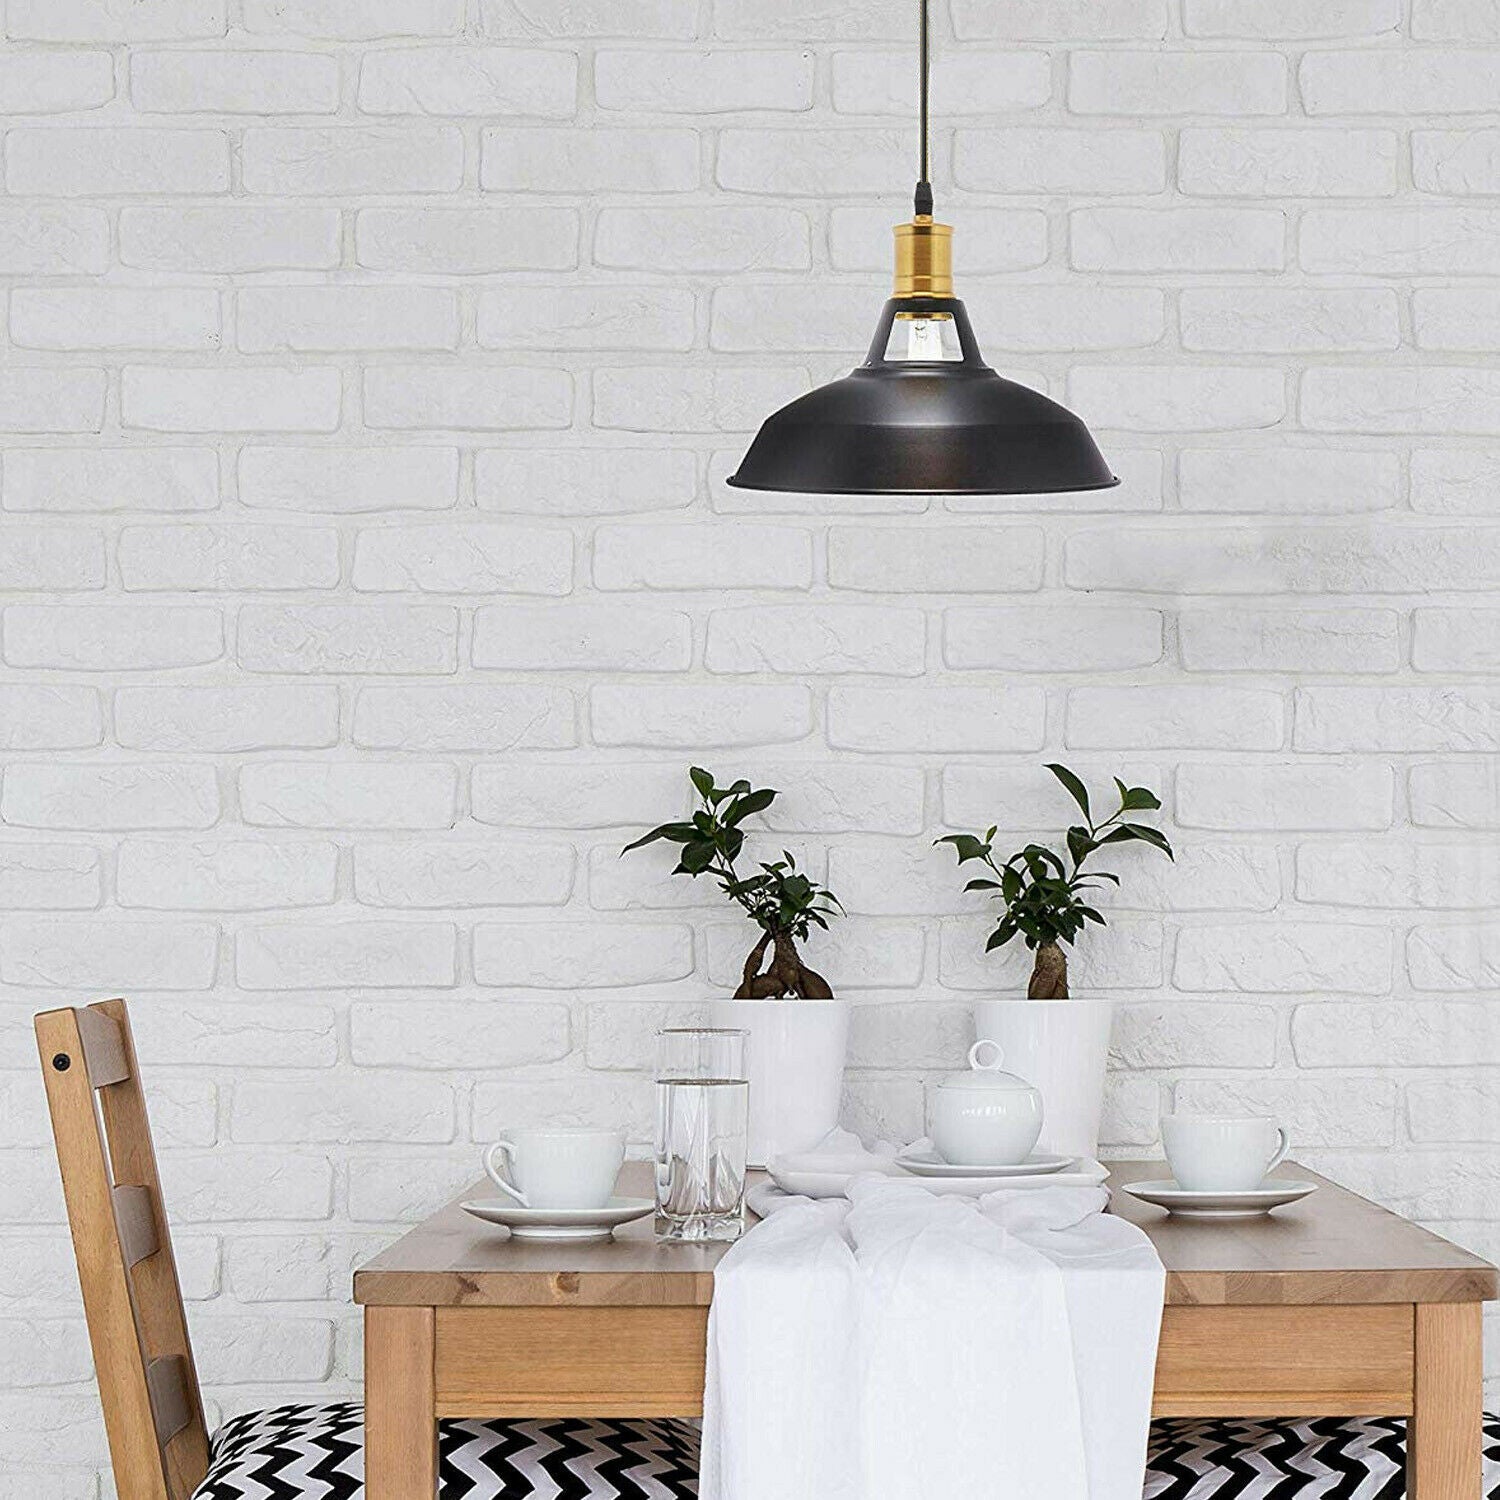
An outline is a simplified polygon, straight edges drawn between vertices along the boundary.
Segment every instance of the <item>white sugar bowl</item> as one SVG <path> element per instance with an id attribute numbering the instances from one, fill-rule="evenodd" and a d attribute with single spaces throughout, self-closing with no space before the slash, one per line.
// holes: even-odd
<path id="1" fill-rule="evenodd" d="M 1042 1096 L 1034 1086 L 1001 1068 L 1003 1053 L 994 1041 L 982 1038 L 969 1049 L 969 1070 L 948 1073 L 927 1089 L 928 1129 L 938 1156 L 950 1164 L 979 1167 L 1016 1165 L 1026 1160 L 1037 1143 L 1043 1123 Z"/>

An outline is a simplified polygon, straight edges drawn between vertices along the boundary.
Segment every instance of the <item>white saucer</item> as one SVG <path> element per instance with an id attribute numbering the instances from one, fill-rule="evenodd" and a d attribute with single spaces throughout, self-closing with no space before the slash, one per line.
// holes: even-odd
<path id="1" fill-rule="evenodd" d="M 869 1173 L 881 1175 L 899 1175 L 893 1159 L 865 1154 L 846 1157 L 835 1156 L 820 1157 L 807 1153 L 795 1153 L 781 1156 L 768 1163 L 766 1170 L 774 1182 L 785 1192 L 815 1199 L 846 1197 L 848 1187 L 854 1176 Z"/>
<path id="2" fill-rule="evenodd" d="M 897 1155 L 897 1163 L 908 1172 L 918 1176 L 930 1178 L 974 1178 L 997 1179 L 1036 1176 L 1063 1171 L 1074 1165 L 1079 1158 L 1045 1153 L 1034 1153 L 1021 1163 L 977 1166 L 950 1163 L 939 1158 L 931 1148 L 916 1149 L 908 1148 Z"/>
<path id="3" fill-rule="evenodd" d="M 1190 1190 L 1184 1189 L 1171 1179 L 1132 1182 L 1120 1185 L 1120 1191 L 1180 1217 L 1207 1219 L 1244 1219 L 1262 1216 L 1274 1209 L 1300 1200 L 1316 1190 L 1318 1184 L 1303 1180 L 1273 1178 L 1257 1189 L 1235 1192 Z"/>
<path id="4" fill-rule="evenodd" d="M 609 1239 L 615 1228 L 653 1212 L 655 1207 L 653 1200 L 614 1197 L 604 1207 L 588 1209 L 558 1209 L 526 1208 L 507 1200 L 487 1200 L 464 1202 L 459 1206 L 466 1212 L 487 1223 L 504 1226 L 518 1239 L 579 1242 Z"/>
<path id="5" fill-rule="evenodd" d="M 818 1200 L 845 1197 L 854 1174 L 846 1172 L 789 1168 L 778 1162 L 768 1163 L 766 1169 L 773 1182 L 786 1193 Z"/>
<path id="6" fill-rule="evenodd" d="M 1072 1185 L 1098 1185 L 1107 1178 L 1107 1170 L 1096 1163 L 1080 1161 L 1072 1169 L 1052 1173 L 1005 1177 L 975 1174 L 974 1169 L 968 1169 L 969 1175 L 954 1177 L 919 1177 L 899 1170 L 887 1174 L 932 1194 L 975 1197 L 1002 1189 L 1041 1188 L 1060 1182 Z M 817 1199 L 846 1197 L 854 1174 L 847 1171 L 819 1170 L 804 1166 L 791 1166 L 779 1159 L 769 1164 L 767 1170 L 773 1181 L 786 1193 Z"/>

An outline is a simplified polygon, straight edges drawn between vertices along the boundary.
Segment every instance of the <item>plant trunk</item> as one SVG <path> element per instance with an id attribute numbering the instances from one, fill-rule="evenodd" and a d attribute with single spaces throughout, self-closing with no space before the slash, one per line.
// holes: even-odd
<path id="1" fill-rule="evenodd" d="M 1069 997 L 1066 957 L 1056 943 L 1042 943 L 1036 951 L 1035 962 L 1027 993 L 1027 999 L 1065 999 Z"/>
<path id="2" fill-rule="evenodd" d="M 733 999 L 785 998 L 790 992 L 800 998 L 824 1000 L 834 998 L 831 988 L 823 977 L 804 964 L 790 934 L 764 933 L 748 956 L 744 966 L 741 983 Z M 763 974 L 760 970 L 768 948 L 772 950 L 771 963 Z"/>

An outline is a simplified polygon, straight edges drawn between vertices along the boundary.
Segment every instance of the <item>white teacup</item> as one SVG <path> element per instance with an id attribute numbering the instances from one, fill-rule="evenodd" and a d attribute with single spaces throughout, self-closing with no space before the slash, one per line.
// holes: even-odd
<path id="1" fill-rule="evenodd" d="M 524 1207 L 539 1209 L 598 1209 L 608 1205 L 624 1158 L 625 1138 L 622 1130 L 587 1127 L 540 1126 L 516 1129 L 486 1150 L 484 1161 L 486 1171 L 497 1187 Z"/>
<path id="2" fill-rule="evenodd" d="M 1238 1192 L 1259 1188 L 1267 1174 L 1286 1157 L 1289 1147 L 1287 1134 L 1270 1117 L 1170 1114 L 1162 1118 L 1162 1136 L 1167 1161 L 1179 1186 L 1190 1191 Z"/>

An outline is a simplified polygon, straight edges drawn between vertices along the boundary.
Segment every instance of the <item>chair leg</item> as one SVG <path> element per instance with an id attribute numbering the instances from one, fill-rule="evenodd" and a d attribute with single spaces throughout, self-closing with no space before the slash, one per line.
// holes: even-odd
<path id="1" fill-rule="evenodd" d="M 437 1490 L 438 1451 L 434 1377 L 435 1319 L 433 1308 L 369 1306 L 365 1310 L 365 1455 L 367 1500 L 434 1500 Z"/>
<path id="2" fill-rule="evenodd" d="M 1481 1480 L 1482 1397 L 1481 1304 L 1476 1303 L 1420 1304 L 1415 1305 L 1415 1346 L 1413 1414 L 1408 1427 L 1407 1466 L 1407 1500 L 1479 1500 Z"/>

